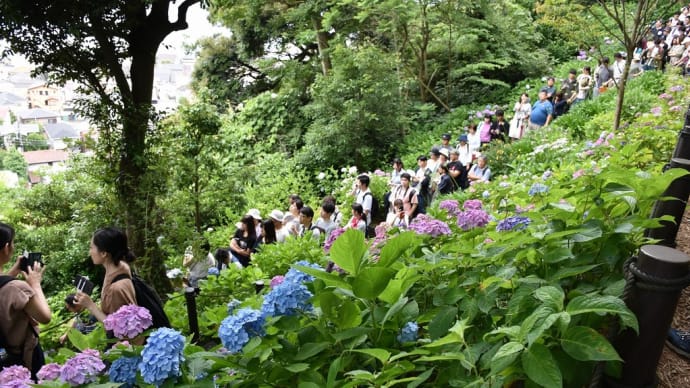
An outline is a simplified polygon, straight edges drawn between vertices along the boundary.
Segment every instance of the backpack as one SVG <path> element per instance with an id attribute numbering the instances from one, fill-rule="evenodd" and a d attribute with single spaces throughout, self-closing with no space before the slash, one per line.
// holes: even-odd
<path id="1" fill-rule="evenodd" d="M 4 333 L 0 332 L 0 370 L 10 366 L 17 365 L 23 365 L 23 354 L 10 352 L 7 346 L 6 338 Z M 4 276 L 0 276 L 0 288 L 16 278 L 6 275 Z"/>
<path id="2" fill-rule="evenodd" d="M 365 193 L 363 197 L 363 201 L 367 196 L 370 196 L 372 201 L 371 213 L 371 217 L 372 221 L 378 216 L 379 210 L 379 205 L 378 201 L 373 195 L 370 191 L 366 193 Z"/>
<path id="3" fill-rule="evenodd" d="M 155 290 L 136 274 L 132 273 L 131 278 L 126 274 L 121 274 L 115 277 L 112 282 L 113 283 L 123 279 L 129 279 L 131 280 L 135 291 L 137 304 L 139 306 L 148 309 L 152 317 L 153 323 L 152 328 L 171 327 L 170 322 L 163 308 L 163 303 Z"/>

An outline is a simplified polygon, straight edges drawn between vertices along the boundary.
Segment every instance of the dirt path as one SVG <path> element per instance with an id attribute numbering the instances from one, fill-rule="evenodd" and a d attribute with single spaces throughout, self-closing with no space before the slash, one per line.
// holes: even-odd
<path id="1" fill-rule="evenodd" d="M 690 387 L 690 361 L 680 356 L 665 346 L 657 368 L 657 374 L 660 380 L 660 387 L 671 388 Z M 682 292 L 674 317 L 672 327 L 690 331 L 690 286 Z M 676 239 L 678 249 L 690 255 L 690 211 L 686 211 Z"/>

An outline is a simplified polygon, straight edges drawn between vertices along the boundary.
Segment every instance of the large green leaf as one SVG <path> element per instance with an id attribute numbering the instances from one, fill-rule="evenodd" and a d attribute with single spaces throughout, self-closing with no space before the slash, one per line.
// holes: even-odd
<path id="1" fill-rule="evenodd" d="M 353 292 L 358 297 L 368 299 L 373 299 L 383 292 L 391 278 L 395 275 L 396 271 L 390 268 L 378 267 L 370 267 L 364 269 L 357 274 L 352 282 Z"/>
<path id="2" fill-rule="evenodd" d="M 303 272 L 323 281 L 328 286 L 338 287 L 347 290 L 351 290 L 351 285 L 347 282 L 341 277 L 337 274 L 333 273 L 329 273 L 323 270 L 315 268 L 302 266 L 295 266 L 295 268 L 302 272 Z"/>
<path id="3" fill-rule="evenodd" d="M 563 383 L 560 370 L 555 360 L 547 347 L 539 343 L 535 343 L 522 353 L 521 358 L 523 369 L 529 378 L 536 383 L 544 387 L 561 387 Z"/>
<path id="4" fill-rule="evenodd" d="M 581 326 L 575 326 L 570 328 L 566 331 L 561 339 L 561 344 L 564 351 L 573 358 L 580 361 L 605 361 L 610 360 L 621 361 L 621 359 L 611 344 L 600 334 L 592 328 Z"/>
<path id="5" fill-rule="evenodd" d="M 628 308 L 622 300 L 616 297 L 607 295 L 602 296 L 598 295 L 583 295 L 573 299 L 567 304 L 566 311 L 572 316 L 586 313 L 607 314 L 617 314 L 620 318 L 623 324 L 627 327 L 633 328 L 636 332 L 640 332 L 637 320 L 634 314 Z"/>
<path id="6" fill-rule="evenodd" d="M 314 356 L 320 353 L 324 350 L 332 346 L 331 342 L 322 342 L 318 343 L 307 343 L 302 346 L 294 357 L 294 360 L 301 361 L 305 360 Z"/>
<path id="7" fill-rule="evenodd" d="M 376 265 L 383 267 L 388 267 L 393 263 L 398 260 L 401 255 L 408 249 L 417 245 L 417 241 L 418 239 L 416 234 L 412 232 L 406 232 L 400 234 L 389 240 L 387 240 L 379 255 L 379 259 Z"/>
<path id="8" fill-rule="evenodd" d="M 379 294 L 379 298 L 384 301 L 390 303 L 394 303 L 402 297 L 420 276 L 414 268 L 402 267 L 396 274 L 394 278 L 390 280 L 385 290 Z"/>
<path id="9" fill-rule="evenodd" d="M 564 295 L 563 291 L 559 288 L 552 286 L 545 286 L 537 289 L 534 293 L 535 297 L 542 302 L 552 308 L 556 311 L 561 311 L 563 308 Z"/>
<path id="10" fill-rule="evenodd" d="M 385 363 L 390 359 L 391 353 L 385 349 L 375 348 L 368 348 L 364 349 L 352 349 L 351 351 L 353 352 L 366 354 L 376 358 L 383 363 Z"/>
<path id="11" fill-rule="evenodd" d="M 512 364 L 517 358 L 524 349 L 524 346 L 520 343 L 511 341 L 501 346 L 491 360 L 491 370 L 493 374 L 500 372 Z"/>
<path id="12" fill-rule="evenodd" d="M 330 250 L 330 257 L 332 261 L 344 270 L 353 275 L 357 274 L 367 248 L 365 241 L 364 234 L 357 230 L 353 229 L 349 229 L 339 237 L 333 244 Z"/>
<path id="13" fill-rule="evenodd" d="M 566 266 L 560 269 L 548 278 L 553 281 L 575 276 L 585 273 L 599 266 L 600 265 L 583 265 L 585 266 L 572 267 Z"/>
<path id="14" fill-rule="evenodd" d="M 456 317 L 458 313 L 458 308 L 454 306 L 446 306 L 441 308 L 431 321 L 428 328 L 430 339 L 436 339 L 441 337 L 441 336 L 446 334 L 456 320 Z"/>

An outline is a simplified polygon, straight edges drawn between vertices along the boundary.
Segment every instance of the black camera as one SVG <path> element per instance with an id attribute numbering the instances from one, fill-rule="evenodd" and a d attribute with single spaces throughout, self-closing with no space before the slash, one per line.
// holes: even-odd
<path id="1" fill-rule="evenodd" d="M 82 292 L 90 296 L 94 288 L 94 284 L 87 278 L 89 277 L 81 276 L 75 276 L 73 283 L 77 290 Z"/>
<path id="2" fill-rule="evenodd" d="M 38 262 L 43 266 L 42 257 L 42 252 L 30 252 L 22 257 L 20 263 L 20 267 L 21 271 L 28 273 L 28 269 L 31 268 L 33 269 L 34 264 Z"/>

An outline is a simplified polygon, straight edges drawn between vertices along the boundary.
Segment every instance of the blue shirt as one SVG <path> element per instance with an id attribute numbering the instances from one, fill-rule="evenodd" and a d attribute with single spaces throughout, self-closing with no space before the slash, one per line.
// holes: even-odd
<path id="1" fill-rule="evenodd" d="M 538 101 L 534 103 L 530 116 L 530 122 L 536 125 L 542 126 L 546 124 L 547 118 L 548 116 L 553 114 L 553 108 L 552 103 L 547 100 L 543 101 Z"/>

